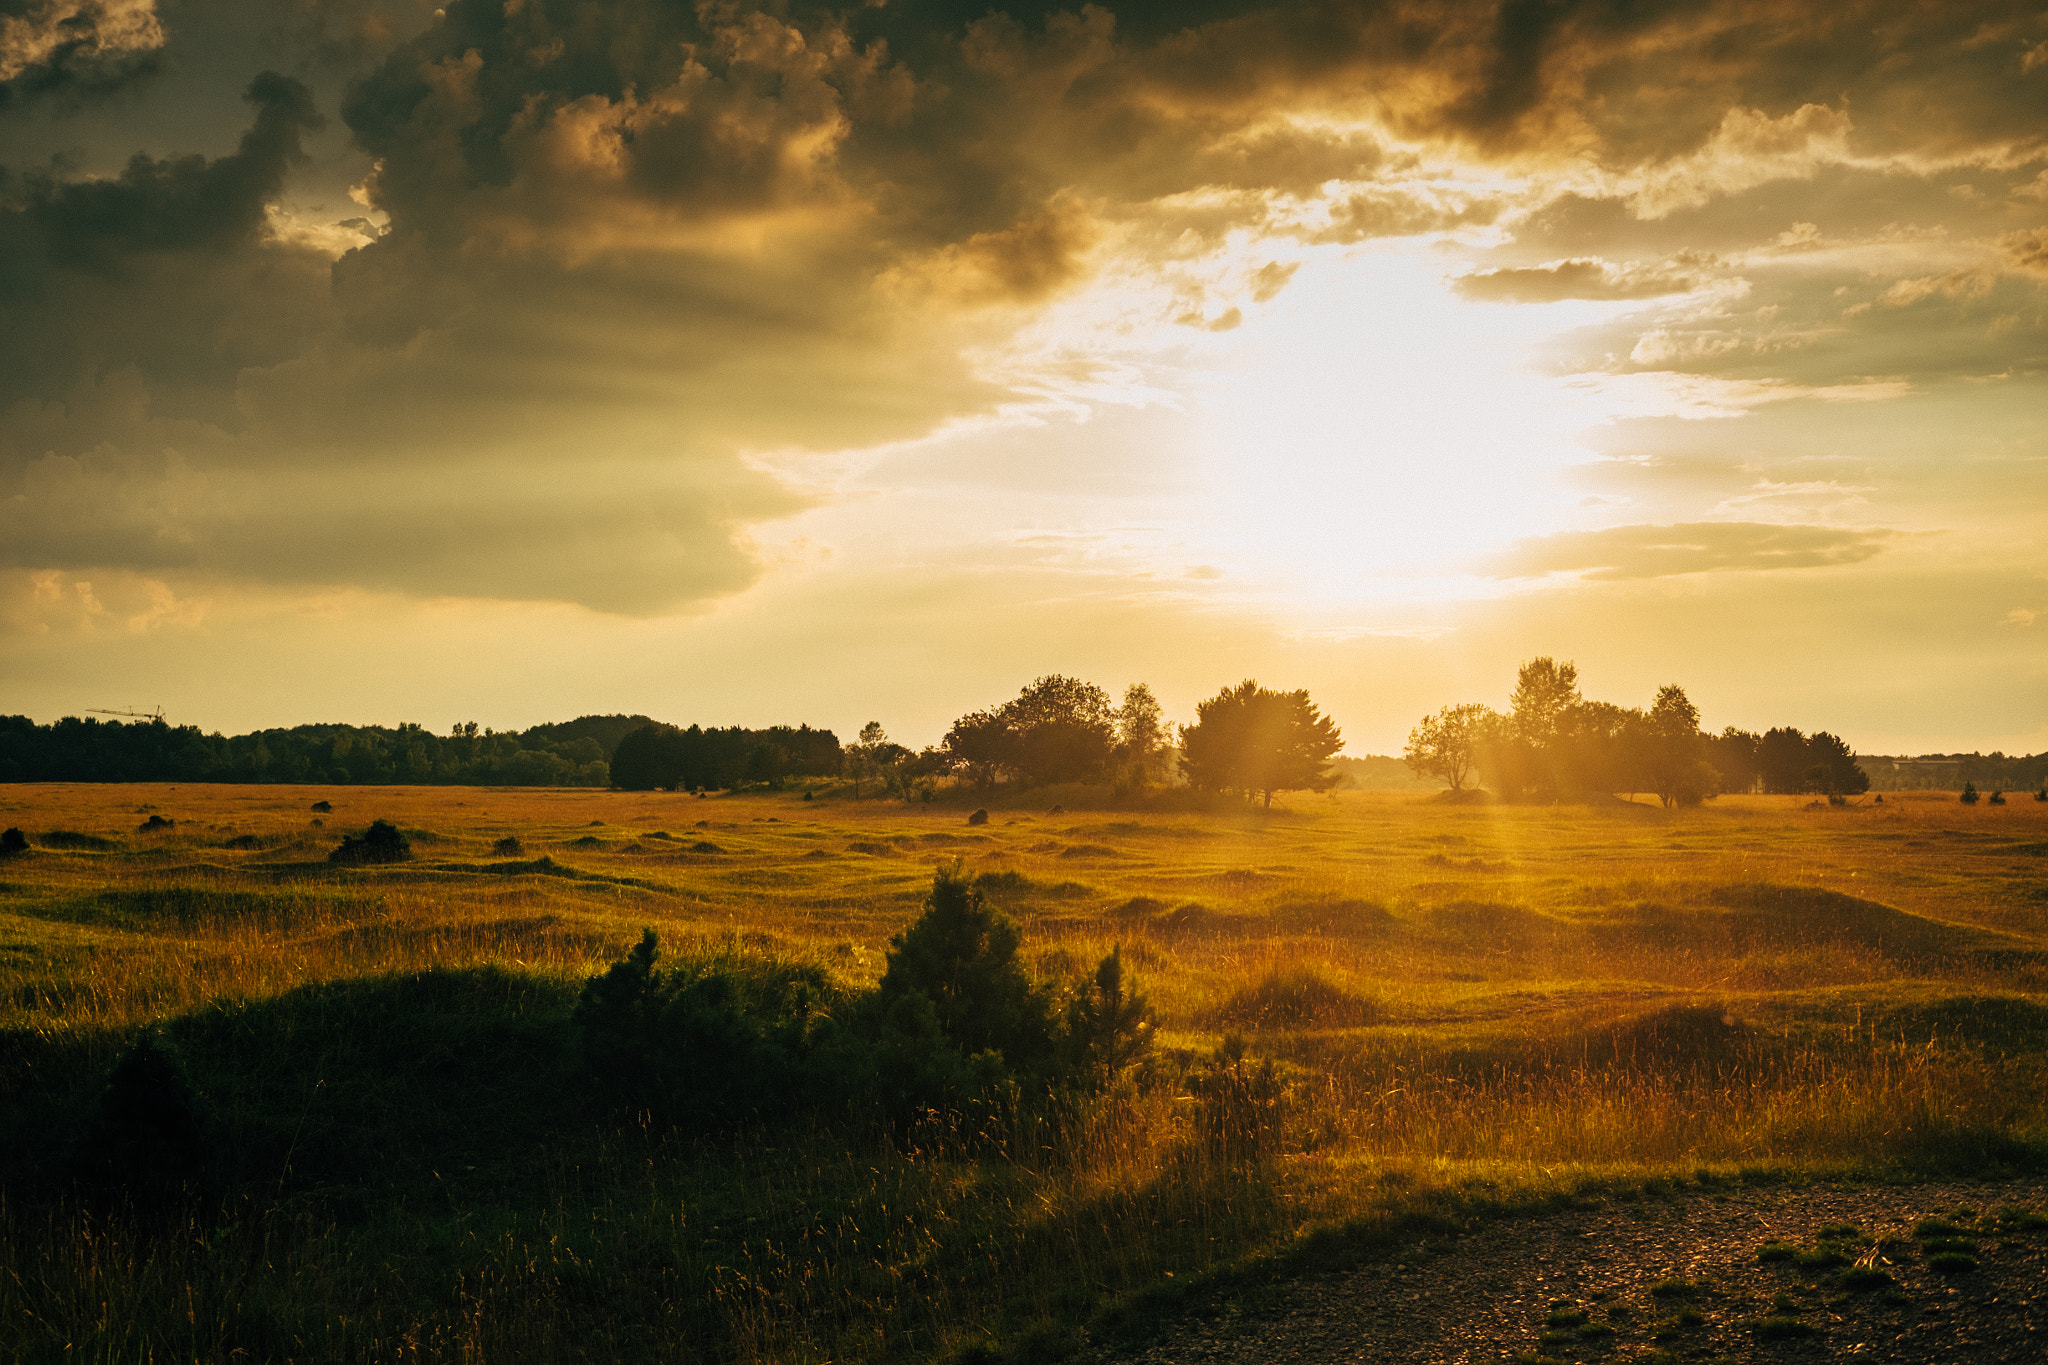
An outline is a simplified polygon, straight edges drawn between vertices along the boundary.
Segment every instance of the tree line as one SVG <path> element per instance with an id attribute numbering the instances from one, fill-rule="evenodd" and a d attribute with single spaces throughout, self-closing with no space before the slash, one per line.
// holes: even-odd
<path id="1" fill-rule="evenodd" d="M 645 716 L 591 716 L 516 732 L 498 732 L 465 722 L 443 737 L 411 722 L 392 727 L 313 724 L 229 736 L 157 719 L 128 722 L 69 717 L 42 726 L 23 716 L 0 716 L 0 781 L 517 785 L 605 787 L 611 783 L 608 756 L 624 734 L 648 722 Z"/>
<path id="2" fill-rule="evenodd" d="M 1413 771 L 1442 779 L 1454 793 L 1479 780 L 1505 800 L 1553 800 L 1578 794 L 1655 794 L 1666 807 L 1692 805 L 1723 792 L 1812 793 L 1838 799 L 1867 792 L 1871 783 L 1847 743 L 1826 731 L 1807 735 L 1792 727 L 1771 728 L 1761 735 L 1731 727 L 1713 735 L 1700 730 L 1698 711 L 1678 684 L 1662 686 L 1648 708 L 1631 708 L 1585 698 L 1579 689 L 1575 664 L 1543 656 L 1521 665 L 1507 713 L 1477 703 L 1446 706 L 1411 730 L 1404 756 Z"/>
<path id="3" fill-rule="evenodd" d="M 610 783 L 625 790 L 722 790 L 753 783 L 776 786 L 788 777 L 829 777 L 838 775 L 846 757 L 834 732 L 801 725 L 752 730 L 744 727 L 704 728 L 694 724 L 686 729 L 651 721 L 623 735 L 611 757 Z"/>

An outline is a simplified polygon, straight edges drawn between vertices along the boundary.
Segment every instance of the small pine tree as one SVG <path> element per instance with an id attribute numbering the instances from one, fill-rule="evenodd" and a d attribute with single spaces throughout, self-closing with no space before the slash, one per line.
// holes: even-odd
<path id="1" fill-rule="evenodd" d="M 915 992 L 929 998 L 941 1028 L 966 1056 L 997 1050 L 1012 1068 L 1034 1070 L 1047 1060 L 1054 1040 L 1049 999 L 1028 977 L 1017 957 L 1022 932 L 1013 919 L 989 905 L 961 862 L 938 869 L 922 917 L 893 939 L 879 993 L 887 999 Z"/>
<path id="2" fill-rule="evenodd" d="M 2006 799 L 2002 790 L 1995 790 L 1989 799 L 1988 804 L 1993 805 L 2006 805 Z"/>
<path id="3" fill-rule="evenodd" d="M 1124 1068 L 1136 1061 L 1150 1048 L 1153 1037 L 1153 1019 L 1148 1000 L 1126 983 L 1118 944 L 1099 964 L 1093 976 L 1069 1003 L 1064 1024 L 1064 1039 L 1070 1076 L 1091 1088 L 1107 1088 Z"/>
<path id="4" fill-rule="evenodd" d="M 1979 794 L 1973 783 L 1967 781 L 1959 797 L 1960 802 L 1967 805 L 1975 805 L 1979 799 Z"/>

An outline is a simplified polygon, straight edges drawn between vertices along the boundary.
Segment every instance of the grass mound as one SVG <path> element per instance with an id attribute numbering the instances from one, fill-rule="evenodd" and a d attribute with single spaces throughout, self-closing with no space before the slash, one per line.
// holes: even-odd
<path id="1" fill-rule="evenodd" d="M 1255 984 L 1240 989 L 1207 1015 L 1206 1021 L 1213 1027 L 1248 1029 L 1323 1029 L 1356 1027 L 1373 1022 L 1381 1013 L 1375 1003 L 1335 983 L 1311 968 L 1298 967 L 1274 970 Z"/>
<path id="2" fill-rule="evenodd" d="M 124 847 L 120 840 L 78 831 L 60 829 L 46 832 L 35 837 L 35 842 L 46 848 L 65 851 L 110 852 Z"/>

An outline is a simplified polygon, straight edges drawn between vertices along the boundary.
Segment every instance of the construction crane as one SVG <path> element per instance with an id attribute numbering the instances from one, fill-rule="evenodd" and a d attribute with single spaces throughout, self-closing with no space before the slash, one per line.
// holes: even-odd
<path id="1" fill-rule="evenodd" d="M 160 723 L 165 722 L 165 714 L 161 705 L 151 712 L 97 708 L 87 708 L 88 714 L 127 717 L 140 720 L 153 720 Z"/>

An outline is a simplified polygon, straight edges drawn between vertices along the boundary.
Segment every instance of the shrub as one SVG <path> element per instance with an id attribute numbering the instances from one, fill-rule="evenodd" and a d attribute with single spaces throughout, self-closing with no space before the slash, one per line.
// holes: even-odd
<path id="1" fill-rule="evenodd" d="M 491 850 L 493 855 L 501 857 L 515 857 L 522 856 L 525 850 L 521 841 L 516 836 L 506 836 L 495 841 Z"/>
<path id="2" fill-rule="evenodd" d="M 400 829 L 379 818 L 361 836 L 349 835 L 329 856 L 329 862 L 349 864 L 390 863 L 411 858 L 410 844 Z"/>
<path id="3" fill-rule="evenodd" d="M 26 852 L 30 846 L 24 831 L 17 827 L 8 827 L 0 836 L 0 857 Z"/>
<path id="4" fill-rule="evenodd" d="M 1063 1050 L 1067 1078 L 1091 1088 L 1107 1088 L 1123 1069 L 1140 1059 L 1152 1046 L 1154 1022 L 1147 998 L 1126 985 L 1118 944 L 1102 959 L 1093 976 L 1069 1002 L 1063 1025 Z"/>
<path id="5" fill-rule="evenodd" d="M 893 939 L 879 993 L 889 999 L 916 992 L 930 1000 L 942 1031 L 966 1056 L 997 1050 L 1014 1070 L 1039 1071 L 1051 1060 L 1054 1038 L 1051 1001 L 1028 977 L 1016 955 L 1022 933 L 1012 918 L 991 906 L 959 861 L 937 871 L 922 917 Z"/>
<path id="6" fill-rule="evenodd" d="M 1966 782 L 1959 799 L 1964 805 L 1975 805 L 1979 799 L 1979 794 L 1973 783 Z"/>
<path id="7" fill-rule="evenodd" d="M 737 1119 L 780 1116 L 821 1099 L 806 1072 L 815 1027 L 833 993 L 818 968 L 724 956 L 659 971 L 659 937 L 649 928 L 628 956 L 587 981 L 572 1015 L 588 1070 L 615 1101 L 667 1124 L 696 1128 L 717 1127 Z"/>
<path id="8" fill-rule="evenodd" d="M 169 1196 L 199 1181 L 211 1144 L 212 1117 L 177 1054 L 151 1034 L 145 1034 L 119 1056 L 92 1113 L 76 1153 L 79 1175 L 89 1184 L 145 1201 Z"/>
<path id="9" fill-rule="evenodd" d="M 988 824 L 989 814 L 986 809 L 978 809 L 969 815 L 967 822 L 970 826 L 978 826 Z"/>
<path id="10" fill-rule="evenodd" d="M 2003 791 L 1995 790 L 1989 798 L 1988 804 L 1993 805 L 2002 805 L 2006 804 L 2006 799 Z"/>

